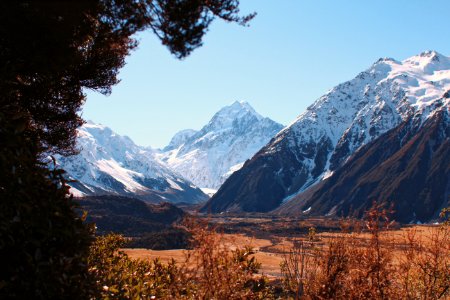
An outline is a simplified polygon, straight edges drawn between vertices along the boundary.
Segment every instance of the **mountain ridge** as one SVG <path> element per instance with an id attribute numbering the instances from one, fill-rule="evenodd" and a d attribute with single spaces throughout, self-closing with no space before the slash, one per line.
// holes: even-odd
<path id="1" fill-rule="evenodd" d="M 197 132 L 190 131 L 188 137 L 183 139 L 183 143 L 172 143 L 161 152 L 160 157 L 169 166 L 201 188 L 216 189 L 234 172 L 240 168 L 246 160 L 250 158 L 276 134 L 283 126 L 268 118 L 260 115 L 245 101 L 236 101 L 229 105 L 224 107 L 214 114 L 210 121 Z M 175 135 L 173 139 L 178 139 L 185 131 L 181 131 Z M 175 149 L 171 145 L 179 145 Z"/>
<path id="2" fill-rule="evenodd" d="M 69 179 L 74 181 L 69 183 L 71 187 L 71 192 L 76 196 L 109 195 L 132 196 L 150 202 L 163 202 L 167 201 L 175 203 L 181 202 L 194 203 L 206 200 L 207 196 L 191 183 L 175 172 L 168 168 L 157 159 L 155 153 L 152 149 L 138 146 L 127 136 L 120 136 L 104 125 L 88 122 L 77 130 L 77 145 L 80 149 L 79 154 L 72 156 L 56 156 L 56 160 L 59 166 L 65 170 Z"/>
<path id="3" fill-rule="evenodd" d="M 340 168 L 332 175 L 312 188 L 296 196 L 290 201 L 280 206 L 275 212 L 284 215 L 333 215 L 361 217 L 366 210 L 371 206 L 373 201 L 386 201 L 388 205 L 392 205 L 394 219 L 404 223 L 428 222 L 437 218 L 441 209 L 450 205 L 450 121 L 448 109 L 441 108 L 428 118 L 422 126 L 411 118 L 403 122 L 398 126 L 361 148 Z"/>
<path id="4" fill-rule="evenodd" d="M 282 125 L 260 115 L 247 102 L 237 101 L 218 111 L 201 130 L 185 129 L 175 134 L 168 145 L 162 150 L 136 145 L 129 137 L 119 135 L 106 126 L 89 121 L 77 130 L 77 144 L 81 152 L 77 155 L 68 157 L 56 156 L 59 166 L 66 170 L 68 178 L 73 180 L 70 184 L 72 193 L 76 196 L 111 195 L 130 196 L 152 202 L 159 202 L 163 201 L 193 203 L 204 201 L 215 192 L 214 188 L 199 188 L 169 163 L 174 160 L 189 169 L 192 174 L 203 173 L 200 183 L 210 180 L 218 184 L 235 171 L 281 129 Z M 200 161 L 200 167 L 207 167 L 206 172 L 198 169 L 193 161 Z M 213 173 L 218 165 L 224 167 Z M 215 174 L 216 178 L 209 178 Z"/>
<path id="5" fill-rule="evenodd" d="M 255 211 L 264 212 L 273 210 L 333 173 L 337 169 L 354 153 L 362 146 L 394 128 L 410 117 L 414 118 L 421 124 L 432 114 L 436 107 L 448 105 L 448 99 L 441 96 L 450 90 L 450 58 L 433 51 L 427 51 L 400 62 L 389 58 L 380 59 L 353 79 L 338 85 L 317 100 L 291 124 L 282 130 L 241 169 L 230 177 L 204 207 L 203 211 L 217 212 L 228 211 Z"/>

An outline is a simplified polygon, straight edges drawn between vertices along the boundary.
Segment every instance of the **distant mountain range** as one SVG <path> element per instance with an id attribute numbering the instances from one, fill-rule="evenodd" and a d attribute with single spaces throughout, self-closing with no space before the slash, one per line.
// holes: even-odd
<path id="1" fill-rule="evenodd" d="M 200 131 L 184 130 L 175 135 L 168 146 L 163 149 L 160 157 L 171 168 L 179 173 L 199 187 L 217 190 L 226 179 L 234 172 L 241 168 L 244 162 L 249 159 L 260 149 L 270 141 L 284 126 L 259 115 L 247 102 L 236 102 L 219 110 L 208 123 Z"/>
<path id="2" fill-rule="evenodd" d="M 77 155 L 66 157 L 56 156 L 57 163 L 67 172 L 69 178 L 76 181 L 71 183 L 71 192 L 76 196 L 107 195 L 115 195 L 130 196 L 151 202 L 162 202 L 166 201 L 176 203 L 184 202 L 193 203 L 204 201 L 208 198 L 200 189 L 177 173 L 171 170 L 156 158 L 154 150 L 136 145 L 130 138 L 116 134 L 112 130 L 105 126 L 89 122 L 78 129 L 77 145 L 81 152 Z"/>
<path id="3" fill-rule="evenodd" d="M 390 58 L 381 59 L 351 80 L 337 86 L 316 101 L 292 123 L 286 127 L 260 115 L 246 102 L 235 102 L 219 110 L 205 126 L 198 131 L 189 129 L 178 132 L 164 149 L 158 150 L 135 145 L 128 137 L 118 135 L 105 126 L 89 122 L 78 130 L 79 155 L 69 157 L 56 157 L 59 165 L 66 170 L 69 178 L 77 180 L 71 183 L 73 193 L 78 196 L 101 195 L 131 196 L 148 202 L 201 203 L 208 199 L 207 193 L 214 196 L 201 208 L 202 212 L 268 212 L 287 215 L 361 216 L 374 200 L 390 202 L 396 212 L 394 217 L 401 222 L 426 222 L 436 218 L 441 208 L 450 205 L 450 128 L 449 123 L 450 91 L 450 58 L 433 51 L 428 51 L 400 62 Z"/>
<path id="4" fill-rule="evenodd" d="M 88 122 L 78 130 L 77 145 L 80 150 L 78 155 L 67 157 L 56 156 L 58 164 L 66 171 L 69 178 L 75 181 L 70 183 L 72 193 L 77 196 L 110 195 L 130 196 L 151 202 L 195 203 L 206 201 L 208 197 L 197 187 L 201 187 L 211 195 L 231 173 L 237 170 L 276 134 L 283 126 L 260 115 L 246 102 L 235 102 L 217 112 L 208 124 L 198 131 L 192 130 L 183 130 L 175 135 L 168 146 L 161 151 L 136 145 L 130 138 L 118 135 L 106 126 Z"/>
<path id="5" fill-rule="evenodd" d="M 233 173 L 202 209 L 206 212 L 266 212 L 276 210 L 280 213 L 320 215 L 361 215 L 362 211 L 370 206 L 373 200 L 386 200 L 395 206 L 397 218 L 405 222 L 427 221 L 434 217 L 441 208 L 449 204 L 450 179 L 449 138 L 450 58 L 433 51 L 428 51 L 400 62 L 389 58 L 380 59 L 369 68 L 353 79 L 337 86 L 316 101 L 290 125 L 280 132 L 237 172 Z"/>

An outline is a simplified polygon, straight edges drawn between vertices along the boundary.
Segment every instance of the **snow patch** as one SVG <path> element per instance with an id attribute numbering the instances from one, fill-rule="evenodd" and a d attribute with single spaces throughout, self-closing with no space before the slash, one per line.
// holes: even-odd
<path id="1" fill-rule="evenodd" d="M 329 170 L 327 170 L 324 174 L 322 180 L 324 180 L 332 176 L 334 172 Z"/>
<path id="2" fill-rule="evenodd" d="M 242 163 L 239 163 L 235 165 L 231 166 L 228 172 L 223 175 L 226 177 L 228 177 L 235 172 L 242 168 L 245 162 L 240 162 Z"/>
<path id="3" fill-rule="evenodd" d="M 123 168 L 119 163 L 113 160 L 107 160 L 103 159 L 98 161 L 97 165 L 99 170 L 110 175 L 115 179 L 123 184 L 128 191 L 133 192 L 145 191 L 148 189 L 135 181 L 134 176 L 139 177 L 143 177 L 143 174 L 127 169 Z"/>
<path id="4" fill-rule="evenodd" d="M 217 191 L 216 189 L 206 188 L 200 188 L 202 191 L 204 193 L 210 197 L 212 197 Z"/>
<path id="5" fill-rule="evenodd" d="M 185 190 L 184 189 L 180 187 L 177 183 L 172 180 L 168 178 L 167 181 L 169 184 L 171 188 L 181 191 Z"/>
<path id="6" fill-rule="evenodd" d="M 86 196 L 86 194 L 77 189 L 73 187 L 70 187 L 69 192 L 75 197 L 82 197 Z"/>

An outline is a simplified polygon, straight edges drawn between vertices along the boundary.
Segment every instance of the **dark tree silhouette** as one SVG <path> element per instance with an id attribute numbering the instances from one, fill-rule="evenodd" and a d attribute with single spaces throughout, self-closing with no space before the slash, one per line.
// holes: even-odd
<path id="1" fill-rule="evenodd" d="M 202 45 L 202 38 L 213 19 L 217 17 L 227 21 L 246 24 L 254 15 L 239 17 L 238 0 L 86 0 L 83 1 L 1 1 L 0 6 L 0 59 L 2 66 L 0 70 L 0 93 L 2 109 L 17 110 L 27 115 L 31 119 L 29 131 L 36 135 L 42 146 L 42 151 L 65 153 L 73 152 L 76 128 L 81 125 L 82 121 L 78 114 L 85 100 L 83 88 L 94 90 L 109 95 L 112 86 L 118 82 L 117 74 L 130 50 L 137 46 L 137 41 L 132 37 L 136 32 L 151 29 L 177 58 L 183 58 L 196 48 Z"/>
<path id="2" fill-rule="evenodd" d="M 36 163 L 37 159 L 39 143 L 24 133 L 27 127 L 26 119 L 19 115 L 8 115 L 0 110 L 0 252 L 0 299 L 87 299 L 93 287 L 86 269 L 86 260 L 91 239 L 90 231 L 73 209 L 74 203 L 68 193 L 68 189 L 62 176 L 62 171 L 55 170 L 51 171 L 43 164 Z"/>
<path id="3" fill-rule="evenodd" d="M 90 298 L 91 282 L 86 268 L 86 256 L 91 238 L 91 232 L 74 211 L 75 206 L 60 170 L 49 171 L 48 166 L 42 162 L 42 155 L 50 153 L 70 154 L 75 152 L 76 128 L 83 123 L 79 113 L 85 100 L 84 89 L 90 89 L 109 95 L 112 86 L 118 82 L 117 73 L 124 64 L 124 59 L 137 44 L 132 35 L 143 30 L 152 30 L 177 58 L 184 58 L 202 44 L 202 38 L 211 22 L 216 18 L 245 25 L 254 15 L 239 17 L 239 0 L 133 0 L 19 1 L 0 1 L 0 267 L 0 298 L 5 299 L 79 299 Z"/>

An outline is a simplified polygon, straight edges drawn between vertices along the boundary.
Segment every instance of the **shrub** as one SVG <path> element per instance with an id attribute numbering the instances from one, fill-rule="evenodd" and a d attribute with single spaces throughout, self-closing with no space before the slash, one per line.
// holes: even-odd
<path id="1" fill-rule="evenodd" d="M 158 259 L 152 261 L 132 260 L 120 249 L 127 240 L 118 235 L 110 235 L 98 237 L 91 247 L 89 259 L 89 271 L 96 284 L 93 298 L 116 299 L 166 299 L 265 299 L 272 296 L 271 290 L 267 285 L 267 280 L 263 277 L 256 279 L 253 275 L 258 272 L 260 265 L 252 256 L 253 250 L 249 247 L 240 248 L 232 250 L 224 246 L 221 236 L 206 227 L 196 225 L 190 228 L 192 234 L 193 250 L 187 253 L 185 261 L 177 263 L 173 260 L 166 264 L 161 263 Z"/>
<path id="2" fill-rule="evenodd" d="M 181 249 L 186 249 L 190 248 L 190 244 L 191 234 L 183 228 L 168 228 L 162 230 L 159 232 L 150 232 L 143 235 L 143 236 L 134 238 L 127 242 L 126 247 L 135 248 L 144 248 L 156 250 Z"/>
<path id="3" fill-rule="evenodd" d="M 313 241 L 309 240 L 310 241 L 298 241 L 294 243 L 294 247 L 292 247 L 284 257 L 282 262 L 280 265 L 282 277 L 282 280 L 285 297 L 291 297 L 297 299 L 301 296 L 307 294 L 311 294 L 310 290 L 312 287 L 311 283 L 315 282 L 317 276 L 315 267 L 318 263 L 318 249 Z"/>
<path id="4" fill-rule="evenodd" d="M 188 227 L 193 237 L 192 241 L 193 251 L 187 253 L 186 259 L 181 268 L 179 284 L 175 290 L 177 290 L 177 298 L 186 297 L 190 299 L 261 299 L 269 297 L 271 291 L 267 285 L 267 279 L 262 276 L 257 280 L 254 276 L 260 268 L 260 264 L 256 261 L 252 247 L 248 246 L 231 250 L 224 240 L 222 235 L 216 233 L 205 224 L 201 224 L 190 222 Z"/>
<path id="5" fill-rule="evenodd" d="M 286 298 L 305 299 L 447 299 L 450 295 L 450 233 L 449 226 L 444 224 L 431 229 L 431 233 L 425 237 L 419 238 L 414 230 L 407 231 L 401 244 L 390 239 L 390 234 L 386 231 L 391 223 L 388 218 L 388 211 L 377 205 L 368 211 L 364 222 L 365 234 L 369 234 L 369 240 L 361 240 L 361 235 L 352 233 L 352 228 L 360 229 L 359 221 L 352 222 L 348 220 L 344 221 L 343 233 L 335 235 L 322 244 L 310 240 L 296 243 L 285 257 L 281 267 Z M 403 249 L 398 256 L 394 255 L 396 249 Z"/>
<path id="6" fill-rule="evenodd" d="M 417 229 L 408 230 L 403 238 L 403 250 L 399 258 L 398 279 L 401 286 L 402 294 L 409 299 L 443 299 L 450 296 L 450 226 L 445 222 L 439 226 L 430 229 L 430 233 L 425 237 L 417 235 Z"/>
<path id="7" fill-rule="evenodd" d="M 124 252 L 119 250 L 125 244 L 126 240 L 119 235 L 112 234 L 98 237 L 91 247 L 89 258 L 89 271 L 96 284 L 96 289 L 93 294 L 96 299 L 100 298 L 105 299 L 151 299 L 152 296 L 158 299 L 170 297 L 170 289 L 177 277 L 178 269 L 173 261 L 165 265 L 158 260 L 151 261 L 131 260 Z"/>

